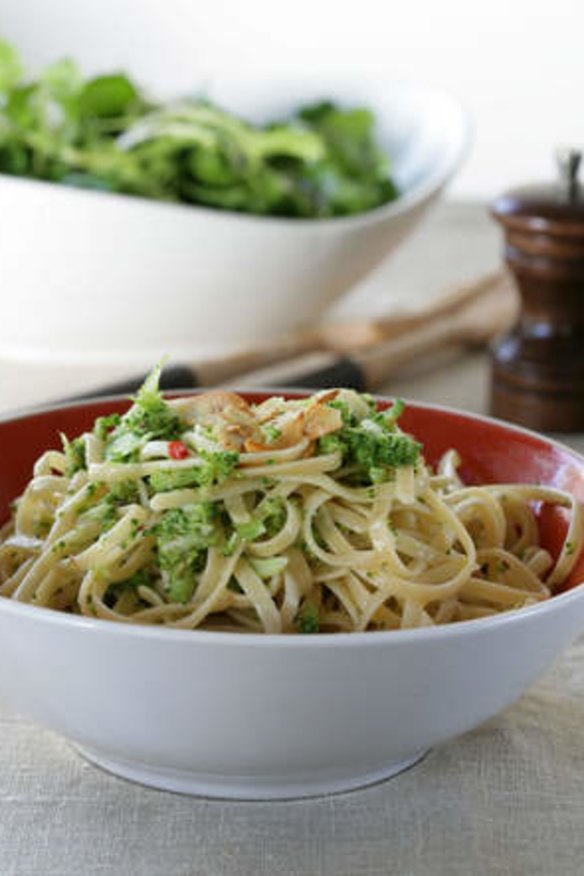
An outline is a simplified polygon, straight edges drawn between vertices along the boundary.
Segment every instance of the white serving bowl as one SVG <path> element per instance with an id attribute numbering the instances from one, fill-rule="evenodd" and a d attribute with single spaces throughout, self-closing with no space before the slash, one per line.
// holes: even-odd
<path id="1" fill-rule="evenodd" d="M 0 175 L 0 261 L 4 295 L 0 337 L 3 356 L 52 360 L 113 358 L 144 363 L 168 351 L 175 357 L 219 353 L 227 347 L 249 345 L 311 322 L 332 302 L 369 273 L 407 235 L 461 163 L 468 142 L 468 121 L 457 100 L 434 89 L 410 84 L 377 82 L 337 84 L 320 80 L 318 86 L 278 81 L 241 85 L 216 81 L 208 89 L 208 94 L 228 108 L 258 120 L 286 116 L 298 105 L 327 95 L 347 105 L 358 103 L 372 107 L 377 117 L 380 142 L 392 159 L 394 176 L 402 193 L 397 201 L 360 216 L 325 220 L 296 220 L 243 215 L 194 206 L 173 205 Z"/>
<path id="2" fill-rule="evenodd" d="M 165 630 L 81 619 L 11 602 L 0 606 L 0 637 L 3 655 L 0 673 L 0 696 L 4 701 L 72 741 L 85 757 L 117 775 L 163 789 L 213 797 L 253 799 L 279 799 L 339 792 L 390 777 L 419 760 L 427 750 L 480 724 L 513 702 L 533 682 L 584 625 L 584 591 L 582 587 L 539 607 L 499 617 L 440 628 L 377 634 L 360 633 L 318 637 L 282 637 Z"/>
<path id="3" fill-rule="evenodd" d="M 541 604 L 489 618 L 419 630 L 295 636 L 219 633 L 133 626 L 72 616 L 0 598 L 0 699 L 71 740 L 86 757 L 116 774 L 164 789 L 211 796 L 263 799 L 308 796 L 352 788 L 393 775 L 419 759 L 426 750 L 472 728 L 512 703 L 584 628 L 584 559 L 580 557 L 568 590 Z M 423 405 L 409 405 L 403 418 L 405 427 L 425 441 L 427 459 L 434 461 L 452 444 L 461 450 L 466 477 L 502 482 L 539 480 L 584 497 L 584 460 L 567 449 L 525 431 L 487 419 Z M 8 501 L 24 486 L 34 456 L 53 442 L 59 428 L 73 435 L 90 425 L 95 416 L 124 408 L 120 402 L 102 401 L 63 408 L 0 423 L 0 518 L 7 513 Z M 542 535 L 553 540 L 559 520 L 542 518 Z"/>

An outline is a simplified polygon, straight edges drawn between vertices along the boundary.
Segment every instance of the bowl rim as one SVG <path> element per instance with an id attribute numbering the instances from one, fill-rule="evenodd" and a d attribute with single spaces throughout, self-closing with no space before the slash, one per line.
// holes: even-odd
<path id="1" fill-rule="evenodd" d="M 172 642 L 188 642 L 218 646 L 226 644 L 238 647 L 318 648 L 351 647 L 386 647 L 392 643 L 419 641 L 423 642 L 485 634 L 501 628 L 529 622 L 567 608 L 574 602 L 584 601 L 584 580 L 569 589 L 537 604 L 492 616 L 437 626 L 408 629 L 350 632 L 316 635 L 223 632 L 197 629 L 193 630 L 134 624 L 67 614 L 54 610 L 15 601 L 6 597 L 0 597 L 0 612 L 47 623 L 70 629 L 84 630 L 94 635 L 102 633 Z M 584 468 L 584 456 L 556 439 L 541 435 L 533 430 L 483 414 L 465 411 L 441 404 L 404 399 L 406 406 L 451 414 L 533 438 L 572 457 Z M 90 396 L 67 403 L 55 403 L 0 415 L 0 425 L 55 411 L 74 409 L 90 404 L 128 401 L 128 395 L 114 394 L 107 396 Z M 313 393 L 309 390 L 298 388 L 265 387 L 238 389 L 229 388 L 244 395 L 263 394 L 275 395 L 279 393 L 295 397 L 305 397 Z M 171 391 L 163 394 L 178 397 L 206 392 L 206 388 Z M 391 402 L 396 397 L 374 394 L 376 401 Z"/>
<path id="2" fill-rule="evenodd" d="M 71 186 L 64 183 L 0 173 L 0 184 L 23 184 L 28 187 L 41 187 L 48 191 L 53 188 L 75 197 L 86 196 L 116 203 L 116 201 L 145 208 L 163 209 L 185 216 L 194 211 L 195 215 L 249 225 L 266 225 L 271 224 L 275 227 L 317 230 L 323 232 L 367 226 L 382 220 L 400 216 L 422 205 L 445 186 L 460 168 L 468 156 L 474 137 L 474 125 L 471 114 L 465 102 L 457 95 L 447 90 L 413 80 L 395 79 L 392 84 L 405 90 L 409 89 L 418 94 L 424 94 L 446 101 L 457 114 L 460 128 L 458 142 L 451 147 L 450 154 L 441 172 L 430 171 L 426 177 L 409 191 L 398 195 L 396 199 L 367 211 L 351 215 L 320 218 L 262 215 L 215 208 L 201 204 L 190 204 L 159 200 L 147 197 Z"/>

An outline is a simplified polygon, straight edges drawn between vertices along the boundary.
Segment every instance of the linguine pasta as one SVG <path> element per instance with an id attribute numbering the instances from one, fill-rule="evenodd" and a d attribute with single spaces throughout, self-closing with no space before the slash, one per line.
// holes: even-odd
<path id="1" fill-rule="evenodd" d="M 63 437 L 63 451 L 49 450 L 35 464 L 33 476 L 0 535 L 0 596 L 57 610 L 127 623 L 160 624 L 176 628 L 275 633 L 395 630 L 479 618 L 534 604 L 550 597 L 572 569 L 582 545 L 583 521 L 580 505 L 570 494 L 547 487 L 523 485 L 464 486 L 457 473 L 457 452 L 446 453 L 435 472 L 425 464 L 418 444 L 399 429 L 400 402 L 379 413 L 371 399 L 348 390 L 321 392 L 307 399 L 287 401 L 276 397 L 254 406 L 235 394 L 221 391 L 165 402 L 158 392 L 158 370 L 154 371 L 125 415 L 100 418 L 91 431 L 70 442 Z M 539 544 L 536 510 L 543 503 L 559 504 L 570 512 L 567 536 L 556 560 Z"/>

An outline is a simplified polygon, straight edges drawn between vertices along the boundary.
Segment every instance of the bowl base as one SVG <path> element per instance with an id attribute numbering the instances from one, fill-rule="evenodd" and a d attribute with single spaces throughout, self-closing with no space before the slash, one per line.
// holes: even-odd
<path id="1" fill-rule="evenodd" d="M 425 756 L 426 751 L 419 752 L 404 760 L 387 764 L 380 768 L 358 773 L 340 773 L 336 776 L 328 771 L 321 774 L 311 771 L 310 778 L 303 774 L 296 780 L 289 776 L 225 776 L 154 767 L 144 763 L 114 758 L 88 747 L 76 745 L 76 750 L 85 758 L 95 765 L 114 775 L 143 785 L 177 793 L 213 798 L 248 800 L 252 801 L 296 799 L 344 792 L 371 785 L 394 776 L 413 766 Z"/>

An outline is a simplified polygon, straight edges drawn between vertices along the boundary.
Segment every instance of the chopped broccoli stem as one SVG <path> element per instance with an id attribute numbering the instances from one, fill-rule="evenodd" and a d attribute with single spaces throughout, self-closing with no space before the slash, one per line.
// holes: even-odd
<path id="1" fill-rule="evenodd" d="M 305 602 L 296 616 L 295 620 L 295 624 L 300 633 L 307 634 L 319 633 L 320 629 L 319 609 L 313 602 Z"/>

